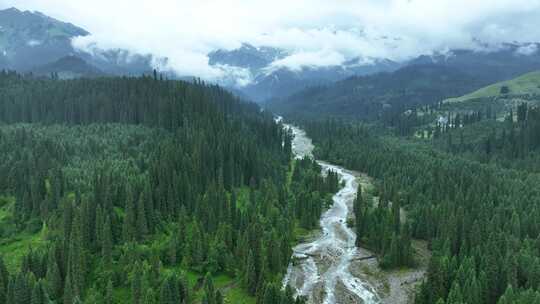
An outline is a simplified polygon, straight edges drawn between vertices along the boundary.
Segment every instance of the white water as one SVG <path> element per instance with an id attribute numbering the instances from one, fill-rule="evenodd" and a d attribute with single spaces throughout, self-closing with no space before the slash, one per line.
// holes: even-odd
<path id="1" fill-rule="evenodd" d="M 290 264 L 283 282 L 283 286 L 290 285 L 298 295 L 307 296 L 309 303 L 319 304 L 372 303 L 379 303 L 379 299 L 369 284 L 352 275 L 349 268 L 353 259 L 359 255 L 358 251 L 355 245 L 355 233 L 346 224 L 347 216 L 356 196 L 358 184 L 353 173 L 341 167 L 318 160 L 324 172 L 330 170 L 337 172 L 344 186 L 340 191 L 333 196 L 333 205 L 322 216 L 320 222 L 322 233 L 312 241 L 300 244 L 294 248 L 293 261 L 296 257 L 296 262 Z M 295 135 L 292 146 L 294 153 L 298 159 L 306 156 L 312 157 L 313 145 L 303 130 L 293 126 L 286 125 Z M 345 288 L 340 292 L 335 292 L 338 281 Z"/>

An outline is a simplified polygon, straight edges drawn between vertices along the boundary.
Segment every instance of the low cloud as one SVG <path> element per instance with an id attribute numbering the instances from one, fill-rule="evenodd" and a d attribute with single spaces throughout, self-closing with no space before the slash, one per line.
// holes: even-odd
<path id="1" fill-rule="evenodd" d="M 538 51 L 538 45 L 533 43 L 519 47 L 516 51 L 517 54 L 527 56 L 533 55 L 537 53 Z"/>
<path id="2" fill-rule="evenodd" d="M 287 68 L 293 71 L 300 71 L 306 67 L 321 67 L 341 65 L 345 61 L 345 57 L 340 53 L 336 51 L 330 50 L 320 50 L 322 51 L 304 52 L 297 52 L 282 59 L 276 60 L 270 65 L 268 69 L 271 70 L 282 68 Z"/>
<path id="3" fill-rule="evenodd" d="M 270 68 L 284 67 L 296 70 L 311 66 L 335 65 L 357 57 L 370 58 L 386 58 L 399 61 L 408 59 L 414 56 L 458 48 L 481 50 L 496 48 L 504 42 L 540 42 L 540 0 L 343 0 L 339 1 L 309 0 L 286 1 L 238 0 L 221 1 L 203 0 L 120 0 L 116 1 L 102 0 L 87 1 L 79 0 L 0 0 L 0 8 L 15 6 L 21 9 L 38 10 L 54 17 L 80 26 L 91 32 L 90 36 L 76 39 L 73 44 L 84 49 L 123 48 L 139 54 L 151 54 L 156 58 L 167 58 L 165 68 L 174 71 L 180 75 L 198 76 L 210 80 L 215 80 L 240 75 L 243 83 L 251 79 L 247 72 L 229 67 L 208 65 L 208 53 L 217 49 L 235 49 L 245 42 L 258 46 L 271 46 L 285 49 L 290 55 L 273 63 Z M 518 54 L 527 55 L 536 52 L 535 46 L 531 44 L 518 50 Z"/>

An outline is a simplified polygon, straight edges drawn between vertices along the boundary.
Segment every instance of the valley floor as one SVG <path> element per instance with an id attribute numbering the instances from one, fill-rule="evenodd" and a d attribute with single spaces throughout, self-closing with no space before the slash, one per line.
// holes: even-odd
<path id="1" fill-rule="evenodd" d="M 429 259 L 430 254 L 425 241 L 419 241 L 417 240 L 413 242 L 413 247 L 415 251 L 419 266 L 415 268 L 407 268 L 387 271 L 380 268 L 377 259 L 373 258 L 362 260 L 358 260 L 351 264 L 350 270 L 353 275 L 369 282 L 375 289 L 380 298 L 382 303 L 387 304 L 400 304 L 413 303 L 415 291 L 422 281 L 424 277 Z M 366 249 L 360 248 L 359 250 L 363 257 L 370 257 L 374 254 Z"/>
<path id="2" fill-rule="evenodd" d="M 375 289 L 383 304 L 400 304 L 413 303 L 415 291 L 422 281 L 426 272 L 431 254 L 427 246 L 427 242 L 420 240 L 413 240 L 412 244 L 415 255 L 415 260 L 418 265 L 414 268 L 406 268 L 391 270 L 384 270 L 380 268 L 378 260 L 375 254 L 369 250 L 364 248 L 359 248 L 359 257 L 351 263 L 350 270 L 353 275 L 370 283 Z M 373 191 L 374 186 L 371 178 L 365 174 L 355 172 L 358 182 L 362 187 L 363 191 L 369 193 Z M 374 205 L 378 202 L 378 197 L 372 197 Z M 406 217 L 405 212 L 401 209 L 401 217 Z"/>
<path id="3" fill-rule="evenodd" d="M 358 185 L 361 185 L 362 192 L 375 206 L 380 199 L 376 196 L 375 187 L 373 181 L 369 176 L 319 161 L 324 168 L 338 172 L 345 186 L 333 197 L 334 205 L 324 213 L 321 219 L 321 229 L 304 238 L 294 249 L 293 260 L 283 283 L 292 285 L 299 294 L 307 296 L 309 303 L 338 303 L 342 304 L 375 303 L 386 303 L 399 304 L 412 303 L 414 292 L 422 281 L 426 271 L 430 255 L 426 242 L 415 240 L 413 244 L 417 266 L 413 268 L 406 268 L 387 271 L 380 268 L 377 255 L 364 248 L 355 248 L 354 243 L 356 235 L 348 224 L 355 222 L 352 218 L 352 206 Z M 292 127 L 295 135 L 293 142 L 293 150 L 298 157 L 312 156 L 313 145 L 310 140 L 302 130 Z M 406 215 L 405 211 L 401 210 L 401 216 L 405 222 Z"/>

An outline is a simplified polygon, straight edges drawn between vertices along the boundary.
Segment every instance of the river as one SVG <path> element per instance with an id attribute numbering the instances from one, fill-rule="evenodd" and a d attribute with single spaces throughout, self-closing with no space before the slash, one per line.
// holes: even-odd
<path id="1" fill-rule="evenodd" d="M 350 271 L 352 261 L 360 256 L 359 251 L 355 245 L 356 236 L 353 230 L 346 226 L 347 219 L 357 192 L 358 183 L 356 178 L 357 174 L 339 166 L 322 161 L 316 161 L 321 165 L 323 173 L 330 170 L 338 173 L 340 179 L 344 185 L 333 197 L 333 205 L 321 215 L 320 224 L 321 230 L 319 234 L 304 243 L 298 245 L 293 248 L 293 257 L 283 281 L 283 286 L 290 285 L 297 294 L 308 297 L 308 303 L 319 304 L 380 303 L 379 298 L 371 285 L 354 276 Z M 304 131 L 291 125 L 284 125 L 292 130 L 294 137 L 292 145 L 293 152 L 298 159 L 306 156 L 313 157 L 313 144 Z"/>

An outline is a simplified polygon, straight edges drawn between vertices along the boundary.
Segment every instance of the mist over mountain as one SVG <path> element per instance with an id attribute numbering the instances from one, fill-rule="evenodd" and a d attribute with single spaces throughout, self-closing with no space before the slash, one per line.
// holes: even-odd
<path id="1" fill-rule="evenodd" d="M 83 59 L 76 56 L 67 56 L 59 59 L 55 61 L 32 69 L 31 72 L 38 76 L 49 76 L 53 75 L 61 79 L 70 79 L 84 77 L 95 77 L 105 75 L 103 72 L 94 66 L 88 63 Z"/>
<path id="2" fill-rule="evenodd" d="M 430 56 L 422 55 L 410 61 L 409 64 L 436 64 L 456 68 L 474 77 L 482 80 L 487 83 L 491 83 L 510 79 L 516 77 L 525 73 L 540 69 L 540 44 L 536 43 L 516 44 L 506 43 L 496 50 L 476 51 L 459 49 L 449 51 L 445 53 L 436 53 Z"/>
<path id="3" fill-rule="evenodd" d="M 395 61 L 386 58 L 384 52 L 378 56 L 356 56 L 346 59 L 337 54 L 323 50 L 317 52 L 297 50 L 245 43 L 236 48 L 228 49 L 217 48 L 207 53 L 207 59 L 209 67 L 219 72 L 219 76 L 207 80 L 217 83 L 246 98 L 259 102 L 275 99 L 283 99 L 291 95 L 314 86 L 327 86 L 349 77 L 369 75 L 384 72 L 393 72 L 408 65 L 433 64 L 455 68 L 485 84 L 509 79 L 530 71 L 540 68 L 540 58 L 539 45 L 535 43 L 508 43 L 495 47 L 476 41 L 483 47 L 476 50 L 460 49 L 434 52 L 430 54 L 417 56 L 411 59 Z M 82 41 L 89 37 L 90 33 L 81 27 L 54 19 L 39 12 L 22 11 L 13 8 L 0 11 L 0 68 L 14 69 L 20 71 L 59 72 L 57 67 L 69 67 L 60 59 L 77 57 L 86 63 L 72 62 L 82 73 L 65 70 L 65 75 L 93 75 L 97 74 L 120 75 L 138 75 L 149 72 L 155 68 L 164 73 L 170 78 L 189 79 L 200 76 L 195 74 L 184 74 L 172 68 L 169 58 L 156 55 L 139 53 L 120 48 L 107 48 L 97 43 Z M 400 40 L 387 38 L 382 39 L 395 42 Z"/>
<path id="4" fill-rule="evenodd" d="M 66 55 L 74 52 L 71 42 L 71 38 L 78 36 L 83 36 L 89 34 L 85 30 L 74 25 L 56 20 L 38 12 L 34 13 L 26 11 L 20 11 L 14 8 L 0 11 L 0 55 L 4 60 L 0 63 L 5 68 L 10 68 L 20 70 L 26 70 L 38 65 L 44 64 L 58 59 Z"/>
<path id="5" fill-rule="evenodd" d="M 387 59 L 362 58 L 358 57 L 347 61 L 340 65 L 320 66 L 304 66 L 298 69 L 293 69 L 275 64 L 291 55 L 285 50 L 269 47 L 257 47 L 244 43 L 240 48 L 228 51 L 224 50 L 219 50 L 209 53 L 209 63 L 213 66 L 221 68 L 231 72 L 232 77 L 224 79 L 222 83 L 227 86 L 235 88 L 254 100 L 260 102 L 274 98 L 281 98 L 289 95 L 311 86 L 324 85 L 355 75 L 368 75 L 373 73 L 394 71 L 402 65 L 398 63 Z"/>
<path id="6" fill-rule="evenodd" d="M 134 54 L 124 49 L 110 49 L 104 50 L 97 47 L 83 49 L 74 47 L 73 38 L 88 36 L 89 32 L 75 25 L 57 20 L 39 12 L 22 11 L 15 8 L 0 10 L 0 69 L 11 69 L 24 72 L 37 70 L 43 72 L 43 66 L 54 63 L 62 58 L 76 56 L 108 74 L 138 74 L 151 71 L 154 58 L 150 55 Z"/>

